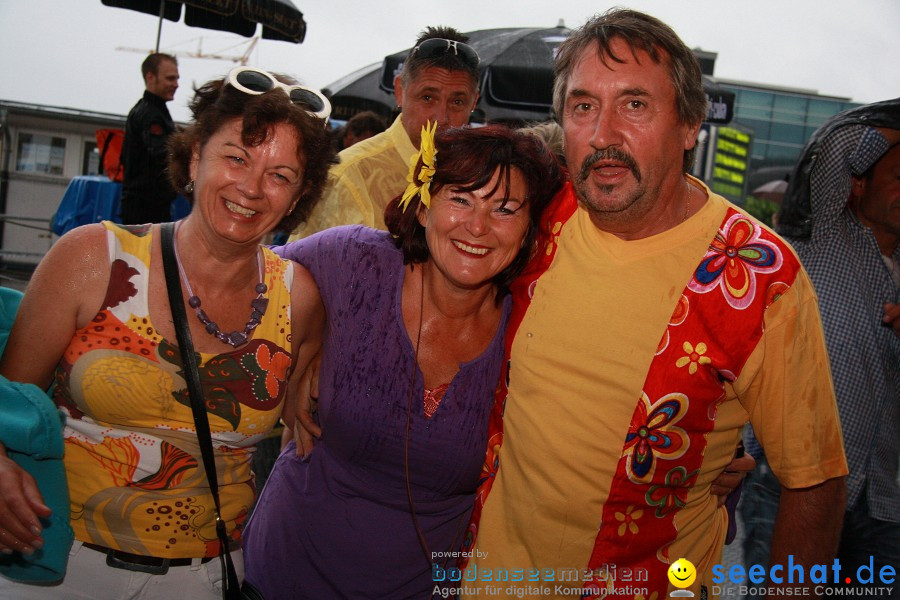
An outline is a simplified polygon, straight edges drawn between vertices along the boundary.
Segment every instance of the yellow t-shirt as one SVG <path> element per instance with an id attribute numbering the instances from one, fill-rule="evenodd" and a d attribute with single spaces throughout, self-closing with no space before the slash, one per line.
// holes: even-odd
<path id="1" fill-rule="evenodd" d="M 335 226 L 360 224 L 385 231 L 384 210 L 389 201 L 403 193 L 406 187 L 410 160 L 418 152 L 404 129 L 401 114 L 387 130 L 352 146 L 339 153 L 340 163 L 330 168 L 327 187 L 322 199 L 313 210 L 308 220 L 294 231 L 289 240 L 294 241 Z"/>
<path id="2" fill-rule="evenodd" d="M 149 316 L 148 295 L 152 234 L 106 222 L 111 269 L 105 304 L 89 324 L 75 333 L 57 369 L 53 399 L 66 415 L 64 460 L 70 492 L 71 523 L 76 539 L 137 554 L 167 558 L 192 558 L 217 555 L 220 545 L 215 530 L 215 508 L 204 469 L 180 357 L 175 342 L 160 336 Z M 280 416 L 291 363 L 290 291 L 293 273 L 292 263 L 264 248 L 264 276 L 269 304 L 259 326 L 250 333 L 247 344 L 217 355 L 201 353 L 199 369 L 214 450 L 223 520 L 236 546 L 255 496 L 250 463 L 255 445 L 269 433 Z"/>
<path id="3" fill-rule="evenodd" d="M 628 242 L 596 228 L 581 206 L 560 232 L 555 260 L 535 285 L 533 299 L 513 342 L 499 471 L 481 516 L 473 562 L 478 569 L 532 569 L 582 572 L 587 567 L 628 428 L 657 346 L 685 286 L 730 206 L 722 197 L 711 195 L 706 204 L 687 221 L 662 234 Z M 847 473 L 830 377 L 804 378 L 797 373 L 829 373 L 815 295 L 805 272 L 801 272 L 792 286 L 766 313 L 765 333 L 733 386 L 726 384 L 727 399 L 720 404 L 697 481 L 675 521 L 679 536 L 669 550 L 669 557 L 689 556 L 699 573 L 694 587 L 709 583 L 711 566 L 718 562 L 726 530 L 726 513 L 710 495 L 709 485 L 731 460 L 743 424 L 752 421 L 782 482 L 789 487 L 805 487 Z M 649 509 L 621 515 L 621 527 L 651 525 Z M 503 598 L 510 584 L 475 581 L 467 586 L 493 587 Z M 619 586 L 640 583 L 618 580 Z"/>

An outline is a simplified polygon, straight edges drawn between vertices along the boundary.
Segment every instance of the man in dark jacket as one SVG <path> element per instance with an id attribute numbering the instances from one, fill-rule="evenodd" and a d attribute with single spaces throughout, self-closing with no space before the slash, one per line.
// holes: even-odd
<path id="1" fill-rule="evenodd" d="M 142 98 L 132 109 L 127 118 L 122 157 L 124 168 L 121 209 L 121 219 L 124 224 L 134 224 L 166 222 L 171 220 L 171 203 L 176 193 L 170 185 L 166 174 L 167 160 L 167 138 L 174 130 L 174 123 L 165 104 L 172 100 L 178 87 L 179 74 L 175 57 L 160 53 L 149 54 L 142 64 L 141 68 L 145 84 L 145 91 Z"/>

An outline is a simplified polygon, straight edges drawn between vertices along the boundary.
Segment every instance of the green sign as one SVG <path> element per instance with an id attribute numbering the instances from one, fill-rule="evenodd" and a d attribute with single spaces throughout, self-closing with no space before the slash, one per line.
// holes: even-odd
<path id="1" fill-rule="evenodd" d="M 736 202 L 742 201 L 746 182 L 751 140 L 750 134 L 731 127 L 717 127 L 716 131 L 715 142 L 713 149 L 713 168 L 709 183 L 712 190 Z"/>

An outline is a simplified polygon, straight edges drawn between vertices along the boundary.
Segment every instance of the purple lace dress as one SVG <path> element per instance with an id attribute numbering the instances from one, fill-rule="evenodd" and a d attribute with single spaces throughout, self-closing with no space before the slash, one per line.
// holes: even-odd
<path id="1" fill-rule="evenodd" d="M 409 442 L 409 475 L 418 524 L 432 553 L 457 551 L 463 539 L 484 455 L 488 419 L 502 361 L 502 342 L 511 302 L 504 298 L 503 317 L 489 348 L 479 357 L 462 365 L 431 419 L 424 418 L 422 376 L 415 363 L 413 347 L 401 318 L 401 291 L 404 274 L 403 258 L 386 232 L 355 226 L 331 229 L 275 251 L 308 267 L 321 290 L 328 318 L 320 377 L 319 419 L 324 433 L 309 458 L 297 459 L 293 443 L 279 457 L 244 534 L 245 578 L 261 590 L 267 600 L 288 599 L 372 598 L 377 599 L 430 598 L 433 587 L 429 562 L 419 541 L 407 501 L 404 455 L 409 387 L 414 386 Z M 443 566 L 455 566 L 455 560 L 436 559 Z"/>

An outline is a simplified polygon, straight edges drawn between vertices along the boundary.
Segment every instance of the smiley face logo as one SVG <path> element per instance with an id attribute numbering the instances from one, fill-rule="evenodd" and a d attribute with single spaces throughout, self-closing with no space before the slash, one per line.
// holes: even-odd
<path id="1" fill-rule="evenodd" d="M 686 588 L 693 584 L 696 578 L 696 570 L 693 564 L 685 558 L 680 558 L 670 565 L 668 572 L 668 578 L 671 584 L 677 588 Z"/>

